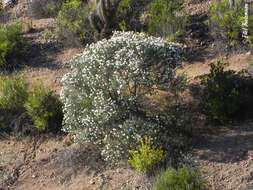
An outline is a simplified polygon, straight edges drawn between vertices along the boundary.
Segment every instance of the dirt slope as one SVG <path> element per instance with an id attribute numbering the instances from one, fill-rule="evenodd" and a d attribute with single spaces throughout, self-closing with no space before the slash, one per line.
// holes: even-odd
<path id="1" fill-rule="evenodd" d="M 82 147 L 72 143 L 70 136 L 58 135 L 43 135 L 32 137 L 26 137 L 22 140 L 18 140 L 4 133 L 0 135 L 0 189 L 31 190 L 92 190 L 97 189 L 124 190 L 129 187 L 140 190 L 151 190 L 154 179 L 137 173 L 125 164 L 114 168 L 108 168 L 101 159 L 99 154 L 91 147 Z M 253 122 L 249 122 L 232 127 L 217 127 L 213 130 L 204 129 L 205 133 L 200 133 L 198 137 L 198 144 L 188 156 L 189 164 L 202 170 L 208 181 L 211 190 L 243 190 L 253 184 Z M 32 30 L 25 34 L 30 43 L 28 63 L 28 81 L 32 83 L 41 81 L 59 92 L 61 88 L 60 78 L 70 70 L 69 66 L 64 64 L 72 56 L 82 51 L 82 49 L 72 48 L 64 48 L 56 43 L 55 39 L 51 38 L 47 39 L 44 35 L 46 30 L 50 30 L 54 21 L 53 19 L 32 19 Z M 201 61 L 185 61 L 183 71 L 187 73 L 191 82 L 194 81 L 194 77 L 200 75 L 209 71 L 208 63 L 218 58 L 215 54 L 214 57 L 201 59 Z M 251 63 L 248 58 L 248 54 L 238 54 L 228 58 L 231 63 L 230 68 L 237 70 L 249 67 Z M 192 1 L 185 5 L 193 14 L 202 13 L 206 11 L 210 1 L 206 0 Z M 200 124 L 199 128 L 207 127 Z"/>

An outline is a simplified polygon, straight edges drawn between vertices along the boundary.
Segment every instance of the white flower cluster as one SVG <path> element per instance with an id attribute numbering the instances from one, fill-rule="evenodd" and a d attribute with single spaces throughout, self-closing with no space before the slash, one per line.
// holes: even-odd
<path id="1" fill-rule="evenodd" d="M 64 105 L 64 131 L 73 132 L 77 142 L 88 142 L 97 144 L 103 147 L 103 155 L 109 160 L 118 159 L 128 150 L 130 145 L 135 145 L 143 135 L 155 134 L 158 127 L 155 123 L 144 120 L 146 113 L 142 106 L 142 100 L 146 95 L 155 93 L 155 89 L 161 85 L 172 89 L 177 89 L 177 77 L 174 73 L 182 60 L 182 47 L 178 44 L 172 44 L 160 38 L 151 37 L 142 33 L 126 32 L 115 32 L 110 40 L 105 39 L 96 43 L 87 46 L 83 53 L 73 57 L 71 61 L 72 71 L 63 77 L 62 81 L 64 86 L 61 93 L 61 98 Z"/>

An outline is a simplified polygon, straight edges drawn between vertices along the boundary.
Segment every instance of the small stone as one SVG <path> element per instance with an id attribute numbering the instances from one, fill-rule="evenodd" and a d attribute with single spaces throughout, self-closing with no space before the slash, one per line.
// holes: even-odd
<path id="1" fill-rule="evenodd" d="M 95 184 L 95 180 L 93 179 L 92 178 L 89 182 L 89 184 L 94 185 Z"/>

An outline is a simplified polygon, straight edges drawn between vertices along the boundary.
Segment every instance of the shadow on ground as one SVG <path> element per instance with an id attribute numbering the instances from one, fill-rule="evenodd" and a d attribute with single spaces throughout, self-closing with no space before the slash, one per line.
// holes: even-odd
<path id="1" fill-rule="evenodd" d="M 200 160 L 207 160 L 213 162 L 228 163 L 232 163 L 247 159 L 248 153 L 249 151 L 253 151 L 253 122 L 247 122 L 249 123 L 238 126 L 222 127 L 217 134 L 208 135 L 204 135 L 199 138 L 197 146 L 196 146 L 199 151 L 198 155 Z"/>

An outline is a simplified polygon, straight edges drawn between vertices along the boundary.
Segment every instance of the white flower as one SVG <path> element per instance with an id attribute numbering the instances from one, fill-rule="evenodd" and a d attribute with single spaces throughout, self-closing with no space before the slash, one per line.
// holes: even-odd
<path id="1" fill-rule="evenodd" d="M 61 92 L 61 98 L 64 105 L 64 120 L 65 126 L 62 130 L 75 133 L 75 139 L 79 142 L 90 142 L 101 145 L 103 149 L 102 153 L 107 160 L 117 160 L 127 152 L 126 148 L 139 142 L 139 139 L 145 135 L 153 134 L 159 132 L 157 124 L 141 119 L 134 115 L 133 110 L 138 110 L 137 106 L 141 104 L 139 100 L 146 95 L 154 93 L 154 88 L 158 82 L 163 84 L 169 87 L 176 77 L 175 73 L 177 68 L 182 60 L 182 47 L 178 44 L 170 44 L 162 39 L 146 35 L 142 33 L 126 32 L 115 32 L 110 40 L 103 40 L 87 46 L 83 53 L 75 56 L 71 59 L 72 71 L 62 78 L 62 82 L 64 86 Z M 164 72 L 155 69 L 159 62 L 164 63 Z M 141 87 L 143 92 L 137 92 Z"/>

